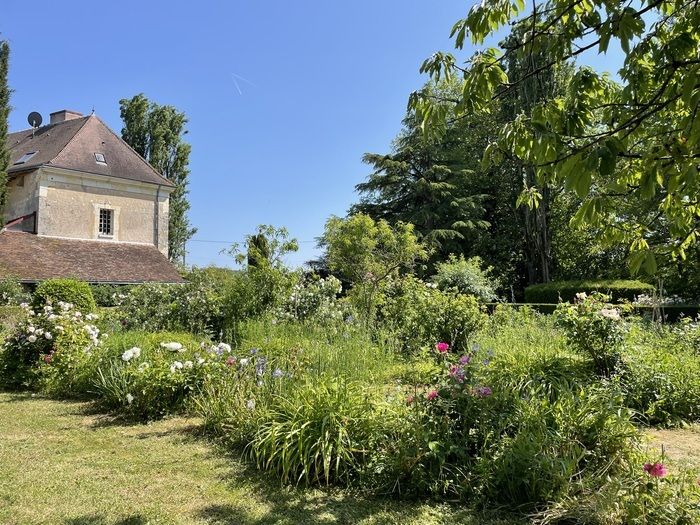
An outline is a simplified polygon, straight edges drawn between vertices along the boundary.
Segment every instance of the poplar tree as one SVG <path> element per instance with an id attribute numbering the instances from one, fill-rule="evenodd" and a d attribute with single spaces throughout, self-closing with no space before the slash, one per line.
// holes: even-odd
<path id="1" fill-rule="evenodd" d="M 7 82 L 10 48 L 5 40 L 0 43 L 0 228 L 4 223 L 4 208 L 6 203 L 7 193 L 7 181 L 8 177 L 7 170 L 9 166 L 10 154 L 9 150 L 6 145 L 8 130 L 8 120 L 10 109 L 9 101 L 11 92 Z"/>
<path id="2" fill-rule="evenodd" d="M 138 153 L 143 157 L 161 174 L 176 186 L 170 196 L 169 207 L 169 227 L 168 244 L 170 261 L 184 262 L 186 243 L 196 232 L 196 228 L 191 227 L 187 214 L 190 207 L 188 199 L 189 167 L 188 169 L 191 146 L 183 140 L 187 119 L 184 113 L 169 105 L 160 105 L 151 101 L 143 94 L 139 94 L 129 99 L 120 99 L 120 110 L 123 123 L 122 138 Z"/>

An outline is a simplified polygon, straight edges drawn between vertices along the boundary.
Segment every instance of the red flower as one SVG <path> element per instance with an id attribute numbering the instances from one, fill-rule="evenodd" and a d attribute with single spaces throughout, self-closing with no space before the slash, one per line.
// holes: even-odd
<path id="1" fill-rule="evenodd" d="M 236 359 L 234 356 L 230 356 L 226 359 L 225 363 L 227 367 L 228 366 L 230 367 L 235 365 L 236 363 Z"/>
<path id="2" fill-rule="evenodd" d="M 438 342 L 435 346 L 438 352 L 442 354 L 446 353 L 449 349 L 449 344 L 445 342 Z"/>
<path id="3" fill-rule="evenodd" d="M 643 468 L 646 473 L 652 477 L 658 478 L 662 478 L 666 476 L 668 472 L 665 466 L 661 463 L 655 462 L 657 463 L 646 463 Z"/>

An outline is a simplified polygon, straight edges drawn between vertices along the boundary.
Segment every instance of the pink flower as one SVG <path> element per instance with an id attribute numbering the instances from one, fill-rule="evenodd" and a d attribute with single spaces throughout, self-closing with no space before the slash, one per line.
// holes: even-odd
<path id="1" fill-rule="evenodd" d="M 644 471 L 652 477 L 658 478 L 662 478 L 666 476 L 668 472 L 666 468 L 662 463 L 657 462 L 655 463 L 646 463 L 644 466 Z"/>
<path id="2" fill-rule="evenodd" d="M 406 399 L 406 404 L 408 405 L 412 404 L 415 400 L 415 396 L 413 395 L 408 395 Z"/>
<path id="3" fill-rule="evenodd" d="M 449 349 L 449 344 L 445 342 L 438 342 L 435 346 L 438 352 L 442 354 L 446 353 Z"/>
<path id="4" fill-rule="evenodd" d="M 426 398 L 427 400 L 431 401 L 437 398 L 438 396 L 438 392 L 434 389 L 433 389 L 428 392 L 427 391 Z"/>
<path id="5" fill-rule="evenodd" d="M 44 362 L 48 364 L 52 362 L 52 355 L 50 354 L 48 354 L 43 357 Z"/>
<path id="6" fill-rule="evenodd" d="M 236 359 L 234 356 L 230 356 L 226 359 L 225 363 L 227 367 L 228 366 L 230 367 L 235 365 L 236 363 Z"/>

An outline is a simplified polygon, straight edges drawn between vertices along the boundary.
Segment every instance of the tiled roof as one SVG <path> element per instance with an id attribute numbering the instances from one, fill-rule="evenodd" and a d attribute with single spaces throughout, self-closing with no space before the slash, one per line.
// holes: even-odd
<path id="1" fill-rule="evenodd" d="M 145 160 L 95 115 L 90 115 L 40 127 L 33 132 L 31 129 L 9 134 L 6 143 L 12 154 L 8 173 L 23 172 L 45 165 L 142 182 L 172 187 L 172 183 L 163 177 Z M 37 152 L 25 164 L 13 164 L 24 155 L 33 151 Z M 107 163 L 96 163 L 95 153 L 102 153 Z"/>
<path id="2" fill-rule="evenodd" d="M 130 283 L 153 282 L 175 283 L 183 281 L 177 270 L 155 246 L 98 241 L 71 240 L 39 236 L 25 232 L 2 231 L 0 235 L 0 276 L 12 276 L 24 282 L 35 282 L 51 278 L 68 277 L 95 283 Z"/>

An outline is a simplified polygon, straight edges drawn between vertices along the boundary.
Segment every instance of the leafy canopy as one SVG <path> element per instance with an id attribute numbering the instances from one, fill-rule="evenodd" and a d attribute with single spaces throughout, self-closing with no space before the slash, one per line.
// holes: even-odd
<path id="1" fill-rule="evenodd" d="M 474 54 L 464 67 L 451 53 L 437 53 L 425 61 L 421 69 L 435 79 L 461 77 L 463 90 L 454 103 L 437 99 L 425 90 L 412 94 L 408 105 L 421 116 L 426 131 L 441 132 L 450 113 L 457 118 L 475 112 L 488 112 L 519 85 L 585 53 L 606 53 L 613 40 L 620 44 L 625 59 L 617 81 L 588 67 L 576 66 L 563 94 L 545 98 L 504 126 L 495 141 L 484 152 L 484 163 L 490 164 L 509 156 L 534 167 L 539 184 L 560 184 L 582 200 L 572 220 L 574 224 L 595 226 L 606 243 L 628 245 L 632 270 L 656 271 L 656 254 L 685 259 L 689 247 L 697 242 L 700 224 L 698 161 L 700 154 L 700 53 L 700 6 L 697 1 L 671 0 L 644 0 L 640 2 L 605 0 L 547 0 L 526 5 L 523 0 L 492 0 L 478 4 L 451 29 L 456 49 L 462 49 L 467 39 L 479 46 L 507 24 L 516 23 L 527 29 L 506 48 L 489 47 Z M 544 50 L 551 60 L 517 78 L 508 78 L 505 65 L 513 55 L 522 60 Z M 536 208 L 540 197 L 536 188 L 529 188 L 520 200 Z"/>

